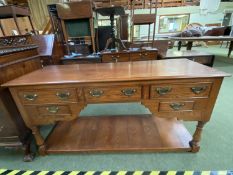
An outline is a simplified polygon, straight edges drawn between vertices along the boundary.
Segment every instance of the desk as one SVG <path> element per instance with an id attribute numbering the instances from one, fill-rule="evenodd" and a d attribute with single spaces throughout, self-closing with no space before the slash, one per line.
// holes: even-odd
<path id="1" fill-rule="evenodd" d="M 228 57 L 230 57 L 233 47 L 233 37 L 227 36 L 204 36 L 202 37 L 170 37 L 168 38 L 172 40 L 173 41 L 179 41 L 178 46 L 178 50 L 182 49 L 181 48 L 182 41 L 186 41 L 188 42 L 187 46 L 187 50 L 191 50 L 192 49 L 192 45 L 194 41 L 230 41 L 230 45 L 228 53 Z"/>
<path id="2" fill-rule="evenodd" d="M 18 78 L 3 85 L 5 87 L 9 87 L 12 95 L 20 111 L 27 126 L 32 129 L 37 144 L 41 155 L 52 153 L 70 152 L 113 151 L 186 151 L 197 152 L 200 147 L 199 143 L 201 138 L 202 129 L 205 123 L 209 121 L 224 76 L 230 75 L 186 59 L 171 60 L 163 60 L 132 62 L 126 62 L 95 64 L 48 66 L 42 69 Z M 113 103 L 115 102 L 140 102 L 152 112 L 152 115 L 128 116 L 83 117 L 77 117 L 81 110 L 85 108 L 88 104 L 103 103 Z M 39 129 L 39 125 L 46 125 L 52 123 L 58 123 L 46 140 L 41 135 Z M 192 138 L 180 120 L 193 121 L 199 122 Z"/>

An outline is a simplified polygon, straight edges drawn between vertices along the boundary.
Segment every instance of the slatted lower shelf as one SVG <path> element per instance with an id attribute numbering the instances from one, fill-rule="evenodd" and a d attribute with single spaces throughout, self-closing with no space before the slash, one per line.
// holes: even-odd
<path id="1" fill-rule="evenodd" d="M 189 141 L 191 141 L 192 137 L 183 125 L 183 124 L 175 119 L 165 119 L 159 118 L 149 115 L 136 115 L 132 116 L 110 116 L 88 117 L 80 117 L 75 120 L 67 122 L 59 122 L 53 131 L 49 136 L 46 142 L 47 153 L 78 152 L 92 152 L 122 151 L 151 151 L 156 152 L 179 151 L 190 151 Z"/>

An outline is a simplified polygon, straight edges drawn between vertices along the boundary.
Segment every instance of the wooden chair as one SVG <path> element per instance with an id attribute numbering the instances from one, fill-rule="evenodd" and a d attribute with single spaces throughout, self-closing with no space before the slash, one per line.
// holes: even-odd
<path id="1" fill-rule="evenodd" d="M 91 44 L 92 46 L 93 52 L 96 52 L 95 43 L 94 24 L 93 17 L 93 13 L 92 9 L 93 5 L 92 6 L 92 1 L 83 0 L 83 1 L 72 2 L 66 3 L 60 3 L 56 4 L 58 15 L 61 20 L 62 28 L 65 41 L 67 45 L 69 40 L 84 40 L 86 45 L 87 44 Z"/>

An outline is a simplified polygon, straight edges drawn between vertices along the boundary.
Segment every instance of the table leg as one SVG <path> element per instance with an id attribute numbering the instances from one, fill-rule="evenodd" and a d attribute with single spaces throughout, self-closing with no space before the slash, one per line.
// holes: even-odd
<path id="1" fill-rule="evenodd" d="M 196 127 L 196 129 L 194 133 L 192 141 L 189 142 L 191 143 L 189 143 L 192 149 L 191 152 L 195 153 L 199 151 L 200 149 L 200 144 L 202 131 L 204 126 L 206 122 L 200 121 L 198 121 L 198 123 Z"/>
<path id="2" fill-rule="evenodd" d="M 39 154 L 42 155 L 46 155 L 46 150 L 45 143 L 44 139 L 40 133 L 38 126 L 35 126 L 31 128 L 31 129 L 36 141 L 36 143 L 39 147 Z"/>
<path id="3" fill-rule="evenodd" d="M 180 51 L 182 46 L 182 41 L 179 41 L 178 44 L 178 51 Z"/>
<path id="4" fill-rule="evenodd" d="M 229 59 L 230 58 L 233 47 L 233 41 L 231 41 L 230 44 L 228 54 Z"/>
<path id="5" fill-rule="evenodd" d="M 192 48 L 193 42 L 191 41 L 190 40 L 187 44 L 187 50 L 191 50 Z"/>

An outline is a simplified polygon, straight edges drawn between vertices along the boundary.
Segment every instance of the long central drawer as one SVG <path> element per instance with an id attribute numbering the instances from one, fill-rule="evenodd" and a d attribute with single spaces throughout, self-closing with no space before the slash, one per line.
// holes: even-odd
<path id="1" fill-rule="evenodd" d="M 108 102 L 127 101 L 131 101 L 140 100 L 141 98 L 141 86 L 137 86 L 135 85 L 133 86 L 122 86 L 98 87 L 90 87 L 84 88 L 84 93 L 86 101 L 87 102 Z"/>

